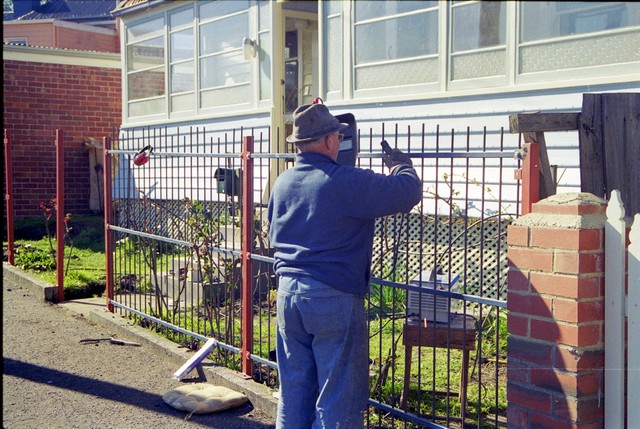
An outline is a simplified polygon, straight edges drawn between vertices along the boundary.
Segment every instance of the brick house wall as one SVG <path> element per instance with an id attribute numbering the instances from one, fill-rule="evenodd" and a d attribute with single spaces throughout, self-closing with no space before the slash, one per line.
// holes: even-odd
<path id="1" fill-rule="evenodd" d="M 75 52 L 26 47 L 4 47 L 3 52 L 3 93 L 4 129 L 10 131 L 12 156 L 14 217 L 18 219 L 41 216 L 39 202 L 54 199 L 56 188 L 56 129 L 64 130 L 65 167 L 65 212 L 78 215 L 90 214 L 90 152 L 85 145 L 85 138 L 101 139 L 112 134 L 121 124 L 121 96 L 122 92 L 120 59 L 118 54 Z M 51 62 L 45 62 L 47 55 L 51 56 Z"/>
<path id="2" fill-rule="evenodd" d="M 119 53 L 121 49 L 117 30 L 53 19 L 55 20 L 11 21 L 3 23 L 3 40 L 7 42 L 24 39 L 30 47 L 31 46 L 85 50 Z"/>

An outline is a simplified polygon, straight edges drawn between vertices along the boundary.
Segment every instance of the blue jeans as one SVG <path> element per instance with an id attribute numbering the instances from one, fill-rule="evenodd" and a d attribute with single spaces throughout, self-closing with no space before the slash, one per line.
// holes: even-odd
<path id="1" fill-rule="evenodd" d="M 306 277 L 280 276 L 277 303 L 277 359 L 279 368 L 280 392 L 276 423 L 276 429 L 362 429 L 364 425 L 364 414 L 369 396 L 368 375 L 368 338 L 363 297 L 339 291 L 325 284 Z"/>

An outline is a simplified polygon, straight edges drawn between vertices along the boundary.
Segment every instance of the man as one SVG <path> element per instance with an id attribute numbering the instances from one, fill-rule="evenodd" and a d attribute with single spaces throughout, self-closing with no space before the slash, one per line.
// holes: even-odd
<path id="1" fill-rule="evenodd" d="M 297 107 L 293 117 L 293 131 L 286 141 L 296 144 L 299 151 L 294 166 L 278 176 L 271 194 L 268 211 L 270 244 L 275 248 L 275 271 L 279 278 L 277 305 L 277 326 L 276 354 L 279 367 L 280 393 L 276 423 L 277 429 L 325 428 L 330 429 L 362 429 L 369 394 L 368 375 L 368 336 L 364 300 L 369 288 L 371 258 L 375 221 L 377 217 L 408 211 L 422 199 L 422 183 L 412 166 L 410 158 L 396 149 L 384 159 L 391 171 L 390 176 L 348 166 L 340 166 L 336 161 L 345 124 L 341 124 L 317 98 L 314 104 Z"/>

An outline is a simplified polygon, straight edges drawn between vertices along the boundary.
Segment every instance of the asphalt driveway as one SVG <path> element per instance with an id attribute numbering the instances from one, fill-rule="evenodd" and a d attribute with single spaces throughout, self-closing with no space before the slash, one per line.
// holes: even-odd
<path id="1" fill-rule="evenodd" d="M 161 358 L 151 348 L 116 345 L 107 341 L 94 344 L 81 343 L 81 339 L 118 337 L 116 333 L 62 306 L 44 301 L 29 289 L 12 282 L 3 276 L 3 427 L 9 429 L 42 427 L 47 428 L 166 428 L 275 429 L 274 419 L 248 402 L 243 406 L 219 413 L 192 416 L 190 420 L 185 420 L 186 412 L 176 410 L 163 402 L 162 394 L 185 383 L 170 378 L 177 369 L 176 364 Z"/>

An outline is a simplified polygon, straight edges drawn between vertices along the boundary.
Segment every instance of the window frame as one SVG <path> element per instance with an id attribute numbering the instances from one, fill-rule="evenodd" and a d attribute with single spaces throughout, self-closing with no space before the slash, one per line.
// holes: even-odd
<path id="1" fill-rule="evenodd" d="M 201 20 L 199 10 L 200 4 L 196 1 L 187 3 L 170 4 L 147 16 L 125 20 L 122 30 L 122 47 L 124 61 L 122 74 L 123 78 L 123 123 L 130 124 L 178 121 L 191 118 L 195 120 L 227 116 L 231 113 L 240 113 L 254 112 L 259 108 L 264 109 L 271 105 L 271 99 L 260 99 L 260 47 L 256 57 L 245 61 L 249 61 L 249 81 L 242 84 L 249 87 L 249 101 L 212 107 L 202 107 L 201 98 L 205 92 L 212 89 L 202 89 L 200 82 L 200 25 L 215 21 L 217 17 Z M 158 37 L 160 33 L 164 39 L 164 54 L 162 68 L 164 72 L 164 95 L 135 100 L 130 100 L 129 76 L 141 70 L 129 70 L 128 48 L 133 44 Z M 236 14 L 246 14 L 247 20 L 246 34 L 242 36 L 243 30 L 240 30 L 240 37 L 249 37 L 255 40 L 260 36 L 268 35 L 272 32 L 270 19 L 258 32 L 258 9 L 261 5 L 259 0 L 248 0 L 248 9 L 241 10 Z M 193 58 L 173 62 L 171 56 L 171 36 L 190 27 L 193 32 Z M 187 64 L 193 61 L 194 79 L 192 91 L 172 92 L 173 66 L 179 64 Z M 161 99 L 165 111 L 144 115 L 130 116 L 131 109 L 136 103 L 149 102 Z M 129 28 L 156 20 L 161 18 L 164 23 L 164 29 L 150 32 L 132 40 L 129 35 Z M 173 99 L 177 96 L 193 93 L 193 109 L 171 112 Z M 193 24 L 184 24 L 172 29 L 170 23 L 170 16 L 188 9 L 193 11 Z M 270 52 L 272 47 L 267 47 L 264 52 Z M 243 51 L 240 45 L 239 52 Z"/>
<path id="2" fill-rule="evenodd" d="M 521 2 L 505 2 L 505 36 L 504 45 L 475 49 L 453 53 L 453 8 L 468 5 L 476 1 L 438 2 L 438 65 L 440 72 L 437 84 L 403 85 L 355 90 L 355 14 L 353 2 L 341 2 L 341 9 L 329 15 L 330 8 L 327 0 L 321 0 L 323 4 L 320 9 L 321 49 L 321 91 L 329 102 L 339 103 L 385 99 L 391 101 L 429 99 L 459 95 L 463 96 L 503 92 L 552 89 L 594 84 L 623 83 L 633 81 L 633 75 L 640 66 L 640 61 L 619 62 L 615 64 L 604 64 L 548 70 L 536 73 L 521 73 L 519 59 L 524 44 L 520 42 L 520 23 L 523 7 Z M 497 52 L 502 50 L 504 55 L 505 75 L 453 79 L 452 59 L 477 53 Z M 328 51 L 339 47 L 328 45 L 327 25 L 330 19 L 341 19 L 344 31 L 343 44 L 343 78 L 340 87 L 328 91 L 328 77 L 332 72 L 326 56 Z M 634 40 L 640 37 L 640 24 L 608 30 L 553 38 L 528 43 L 550 44 L 565 40 L 605 38 L 610 35 L 626 34 Z M 620 2 L 628 5 L 634 2 Z"/>

